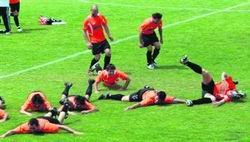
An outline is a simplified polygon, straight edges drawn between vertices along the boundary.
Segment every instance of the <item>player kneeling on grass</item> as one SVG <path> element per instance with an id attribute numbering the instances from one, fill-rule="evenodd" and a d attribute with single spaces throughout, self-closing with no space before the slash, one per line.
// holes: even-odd
<path id="1" fill-rule="evenodd" d="M 5 107 L 5 103 L 4 99 L 0 96 L 0 122 L 3 122 L 7 120 L 8 118 L 8 114 L 3 110 Z"/>
<path id="2" fill-rule="evenodd" d="M 138 90 L 137 92 L 133 93 L 130 95 L 115 94 L 115 95 L 108 94 L 102 95 L 99 98 L 99 100 L 106 99 L 116 100 L 123 101 L 135 102 L 139 102 L 125 109 L 125 110 L 129 110 L 138 108 L 139 107 L 143 107 L 153 105 L 161 105 L 170 104 L 181 103 L 185 103 L 186 101 L 187 100 L 178 99 L 174 97 L 170 96 L 166 96 L 168 95 L 163 91 L 158 91 L 154 89 L 147 86 L 142 89 Z"/>
<path id="3" fill-rule="evenodd" d="M 48 111 L 53 108 L 51 106 L 44 94 L 40 91 L 33 91 L 28 97 L 26 101 L 22 107 L 21 108 L 20 113 L 22 113 L 30 116 L 33 115 L 29 112 L 27 111 L 44 112 Z"/>
<path id="4" fill-rule="evenodd" d="M 115 65 L 111 64 L 109 64 L 106 69 L 100 72 L 96 78 L 94 85 L 95 92 L 98 93 L 99 93 L 99 91 L 98 86 L 102 81 L 104 86 L 110 88 L 108 89 L 119 90 L 126 90 L 130 82 L 130 79 L 127 74 L 126 74 L 122 72 L 117 69 L 116 69 Z M 120 79 L 125 80 L 125 84 L 122 86 L 118 84 L 117 85 L 117 81 Z"/>
<path id="5" fill-rule="evenodd" d="M 185 65 L 192 69 L 195 72 L 201 75 L 203 79 L 201 85 L 202 83 L 202 98 L 195 100 L 188 100 L 187 103 L 188 106 L 197 105 L 201 104 L 212 103 L 217 106 L 219 106 L 227 102 L 238 101 L 239 101 L 246 97 L 246 94 L 242 92 L 237 90 L 236 85 L 238 82 L 233 81 L 232 77 L 223 72 L 221 78 L 222 79 L 221 82 L 215 83 L 211 75 L 204 69 L 198 65 L 189 61 L 187 56 L 184 56 L 181 60 L 180 62 Z"/>
<path id="6" fill-rule="evenodd" d="M 94 112 L 99 110 L 92 104 L 91 104 L 89 100 L 91 96 L 92 92 L 92 88 L 93 84 L 95 81 L 90 79 L 88 82 L 88 86 L 86 91 L 85 96 L 75 95 L 69 95 L 69 91 L 72 86 L 72 83 L 65 83 L 65 88 L 63 92 L 62 93 L 62 97 L 59 103 L 62 104 L 66 102 L 70 103 L 69 104 L 69 110 L 72 111 L 80 111 L 80 113 L 84 114 Z"/>
<path id="7" fill-rule="evenodd" d="M 25 134 L 30 133 L 34 134 L 53 133 L 58 133 L 60 129 L 68 132 L 71 133 L 78 135 L 83 134 L 80 132 L 78 132 L 72 129 L 67 126 L 63 125 L 63 122 L 66 117 L 68 109 L 68 104 L 64 104 L 64 105 L 62 109 L 59 114 L 58 119 L 52 117 L 54 112 L 49 112 L 45 115 L 44 116 L 30 119 L 28 122 L 21 125 L 14 129 L 7 132 L 1 136 L 0 137 L 0 138 L 4 138 L 15 134 Z"/>

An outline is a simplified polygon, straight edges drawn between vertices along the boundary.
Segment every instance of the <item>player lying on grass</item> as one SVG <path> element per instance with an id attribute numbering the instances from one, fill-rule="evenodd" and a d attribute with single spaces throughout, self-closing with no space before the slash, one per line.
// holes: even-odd
<path id="1" fill-rule="evenodd" d="M 21 108 L 20 113 L 21 113 L 31 116 L 32 114 L 31 112 L 30 114 L 30 110 L 32 112 L 44 112 L 48 111 L 52 108 L 50 104 L 44 94 L 40 91 L 33 91 L 28 97 L 27 99 Z"/>
<path id="2" fill-rule="evenodd" d="M 116 69 L 115 65 L 111 64 L 109 64 L 106 69 L 100 72 L 99 72 L 98 76 L 97 76 L 94 84 L 94 88 L 96 93 L 100 93 L 99 92 L 98 86 L 102 81 L 104 86 L 110 89 L 117 90 L 126 90 L 130 82 L 130 79 L 127 74 L 126 74 L 122 72 L 117 69 Z M 122 86 L 116 83 L 120 80 L 119 79 L 126 81 L 124 82 L 126 83 Z"/>
<path id="3" fill-rule="evenodd" d="M 139 107 L 143 107 L 153 105 L 161 105 L 170 104 L 181 103 L 185 103 L 186 101 L 187 100 L 178 99 L 174 97 L 170 96 L 166 96 L 168 95 L 163 91 L 159 91 L 154 89 L 147 86 L 144 87 L 144 88 L 137 91 L 129 95 L 115 94 L 116 95 L 106 94 L 102 95 L 98 98 L 99 100 L 106 99 L 117 100 L 122 101 L 137 102 L 139 102 L 135 104 L 126 108 L 125 110 L 129 110 L 138 108 Z"/>
<path id="4" fill-rule="evenodd" d="M 3 122 L 7 120 L 8 118 L 8 114 L 3 110 L 5 107 L 5 103 L 4 99 L 0 96 L 0 122 Z"/>
<path id="5" fill-rule="evenodd" d="M 25 134 L 30 133 L 34 134 L 53 133 L 58 133 L 60 129 L 61 130 L 64 130 L 70 133 L 77 135 L 83 134 L 80 132 L 78 132 L 67 126 L 63 125 L 63 122 L 66 117 L 68 109 L 68 104 L 64 104 L 63 108 L 62 109 L 59 114 L 58 119 L 52 117 L 53 113 L 52 111 L 41 117 L 33 118 L 31 118 L 28 122 L 23 124 L 19 126 L 14 129 L 10 130 L 4 134 L 0 136 L 0 138 L 4 138 L 15 134 Z"/>
<path id="6" fill-rule="evenodd" d="M 69 110 L 72 111 L 78 111 L 83 114 L 94 112 L 99 110 L 94 106 L 94 105 L 90 103 L 90 96 L 91 98 L 93 84 L 95 81 L 90 79 L 89 81 L 88 79 L 88 86 L 86 90 L 85 96 L 75 95 L 69 95 L 69 91 L 72 86 L 72 83 L 65 83 L 65 88 L 63 92 L 62 93 L 62 97 L 59 103 L 62 104 L 66 102 L 70 103 L 69 104 Z"/>
<path id="7" fill-rule="evenodd" d="M 246 94 L 242 93 L 242 92 L 237 90 L 236 87 L 237 82 L 233 81 L 232 77 L 223 72 L 221 78 L 221 82 L 215 83 L 212 77 L 209 72 L 198 65 L 189 61 L 188 57 L 185 55 L 181 60 L 180 62 L 185 65 L 192 69 L 195 72 L 201 75 L 202 77 L 202 84 L 201 82 L 202 90 L 202 98 L 195 100 L 190 101 L 192 100 L 187 101 L 187 105 L 191 106 L 194 105 L 204 104 L 208 103 L 212 103 L 217 106 L 219 106 L 227 102 L 237 101 L 241 100 L 246 97 Z"/>

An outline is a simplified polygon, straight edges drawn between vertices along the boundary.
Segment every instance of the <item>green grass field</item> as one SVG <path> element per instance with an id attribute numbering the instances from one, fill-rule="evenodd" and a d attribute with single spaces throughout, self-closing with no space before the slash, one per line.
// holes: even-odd
<path id="1" fill-rule="evenodd" d="M 44 0 L 40 1 L 34 0 L 22 0 L 21 5 L 20 21 L 24 31 L 17 34 L 12 18 L 12 35 L 0 35 L 0 95 L 5 98 L 7 105 L 6 111 L 10 114 L 10 120 L 0 124 L 0 135 L 5 132 L 30 119 L 30 117 L 20 114 L 19 109 L 25 100 L 28 93 L 34 90 L 43 90 L 52 104 L 58 106 L 58 101 L 66 80 L 74 83 L 71 94 L 83 94 L 89 78 L 87 71 L 92 56 L 85 44 L 82 34 L 82 21 L 89 13 L 90 6 L 94 3 L 99 4 L 100 12 L 107 17 L 112 34 L 116 41 L 112 45 L 112 61 L 119 69 L 128 73 L 132 81 L 128 89 L 120 93 L 127 94 L 132 93 L 146 84 L 161 90 L 166 90 L 170 95 L 185 99 L 192 99 L 201 97 L 200 81 L 201 77 L 179 63 L 179 58 L 187 53 L 191 60 L 198 63 L 210 71 L 215 80 L 219 80 L 222 71 L 226 71 L 236 79 L 240 81 L 238 88 L 249 92 L 250 73 L 249 69 L 250 65 L 249 60 L 250 52 L 249 48 L 250 42 L 250 0 L 212 0 L 208 1 L 190 0 L 107 0 Z M 91 99 L 100 111 L 92 114 L 71 116 L 66 120 L 65 124 L 79 131 L 84 132 L 83 136 L 75 136 L 62 131 L 57 134 L 48 134 L 42 136 L 26 135 L 17 135 L 0 140 L 8 142 L 32 142 L 41 141 L 45 142 L 78 141 L 130 142 L 139 141 L 143 142 L 178 141 L 250 141 L 250 106 L 248 97 L 244 103 L 232 103 L 219 107 L 208 105 L 189 107 L 182 105 L 170 105 L 162 107 L 157 106 L 147 107 L 125 112 L 124 108 L 134 103 L 124 103 L 113 101 L 95 101 L 100 94 L 94 94 Z M 146 69 L 146 59 L 145 54 L 146 50 L 138 48 L 138 25 L 156 11 L 162 12 L 164 25 L 164 43 L 158 61 L 159 67 L 153 71 Z M 49 16 L 65 20 L 68 24 L 57 26 L 42 26 L 38 24 L 38 17 L 41 15 Z M 101 93 L 109 92 L 116 93 L 101 86 Z M 58 61 L 68 56 L 73 58 Z M 44 115 L 35 112 L 34 116 Z M 79 56 L 70 56 L 79 52 Z M 100 63 L 103 64 L 103 57 Z"/>

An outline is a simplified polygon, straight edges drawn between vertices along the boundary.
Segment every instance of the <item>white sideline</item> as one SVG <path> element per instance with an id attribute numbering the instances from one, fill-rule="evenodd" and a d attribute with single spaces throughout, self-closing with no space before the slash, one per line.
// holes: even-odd
<path id="1" fill-rule="evenodd" d="M 15 72 L 9 74 L 3 75 L 0 76 L 0 80 L 3 79 L 15 76 L 17 76 L 24 73 L 41 68 L 54 64 L 64 61 L 68 59 L 74 58 L 84 54 L 86 54 L 90 52 L 90 50 L 86 50 L 84 51 L 78 52 L 65 57 L 54 60 L 43 64 L 38 65 Z M 190 22 L 194 21 L 195 20 L 210 16 L 216 14 L 220 13 L 236 8 L 243 6 L 248 5 L 250 4 L 250 2 L 245 2 L 247 3 L 243 3 L 229 7 L 219 10 L 211 12 L 197 16 L 181 21 L 175 23 L 169 24 L 163 27 L 164 28 L 168 28 L 176 26 Z M 125 41 L 138 37 L 138 35 L 133 35 L 131 36 L 117 40 L 113 42 L 111 42 L 111 45 L 114 45 L 119 43 Z"/>

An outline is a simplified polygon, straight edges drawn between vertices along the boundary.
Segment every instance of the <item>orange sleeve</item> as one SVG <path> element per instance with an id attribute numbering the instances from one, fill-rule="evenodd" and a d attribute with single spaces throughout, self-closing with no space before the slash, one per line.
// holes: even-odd
<path id="1" fill-rule="evenodd" d="M 24 123 L 26 124 L 23 124 L 14 129 L 15 133 L 20 134 L 30 133 L 29 132 L 29 128 L 28 123 Z"/>
<path id="2" fill-rule="evenodd" d="M 106 16 L 100 15 L 101 21 L 103 25 L 106 25 L 107 23 L 107 19 L 104 17 Z"/>
<path id="3" fill-rule="evenodd" d="M 230 75 L 227 79 L 226 77 L 226 82 L 227 82 L 229 86 L 229 90 L 236 90 L 236 86 L 233 82 L 233 80 L 231 76 Z"/>
<path id="4" fill-rule="evenodd" d="M 95 82 L 98 84 L 99 83 L 103 80 L 103 70 L 96 78 Z"/>
<path id="5" fill-rule="evenodd" d="M 117 70 L 118 77 L 122 79 L 123 80 L 127 80 L 128 78 L 127 74 L 126 74 L 122 72 Z"/>
<path id="6" fill-rule="evenodd" d="M 23 105 L 22 105 L 21 109 L 26 111 L 30 109 L 31 109 L 31 105 L 32 103 L 30 99 L 28 99 L 28 101 L 27 99 Z"/>
<path id="7" fill-rule="evenodd" d="M 140 103 L 141 106 L 146 106 L 153 105 L 154 104 L 154 100 L 149 98 L 142 100 Z"/>
<path id="8" fill-rule="evenodd" d="M 0 110 L 0 119 L 3 119 L 5 115 L 5 111 L 1 109 Z"/>
<path id="9" fill-rule="evenodd" d="M 42 132 L 47 133 L 57 133 L 59 130 L 59 126 L 57 124 L 53 124 L 48 122 L 46 124 L 45 122 L 44 128 L 43 126 Z"/>
<path id="10" fill-rule="evenodd" d="M 87 106 L 88 110 L 94 110 L 96 107 L 92 104 L 86 100 L 85 101 L 85 105 Z"/>

